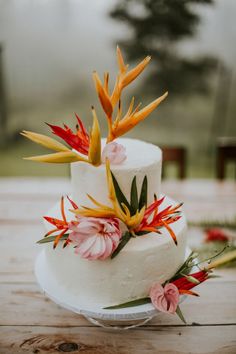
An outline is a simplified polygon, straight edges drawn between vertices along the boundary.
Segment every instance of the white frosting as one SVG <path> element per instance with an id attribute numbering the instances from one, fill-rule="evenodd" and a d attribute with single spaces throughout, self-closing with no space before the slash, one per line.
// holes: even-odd
<path id="1" fill-rule="evenodd" d="M 47 270 L 61 289 L 67 290 L 74 304 L 79 304 L 85 302 L 105 306 L 121 303 L 136 298 L 147 296 L 151 285 L 155 282 L 163 282 L 173 276 L 184 260 L 186 244 L 186 222 L 184 214 L 181 219 L 171 225 L 178 241 L 178 246 L 175 245 L 167 230 L 163 228 L 162 235 L 151 233 L 131 239 L 118 255 L 114 259 L 98 260 L 86 260 L 75 254 L 72 244 L 63 249 L 61 242 L 54 251 L 51 243 L 44 245 L 45 251 Z M 125 145 L 127 158 L 121 165 L 110 165 L 112 170 L 123 192 L 129 201 L 132 178 L 136 175 L 138 191 L 140 191 L 145 174 L 148 180 L 148 204 L 152 203 L 155 192 L 160 197 L 161 170 L 162 156 L 161 150 L 157 146 L 133 139 L 118 139 L 118 143 Z M 86 193 L 88 193 L 100 202 L 109 203 L 107 190 L 105 165 L 94 167 L 85 163 L 73 163 L 71 167 L 72 187 L 72 198 L 80 205 L 91 206 Z M 59 204 L 47 214 L 56 217 L 60 217 L 59 210 Z M 166 206 L 176 204 L 173 200 L 166 198 L 160 210 Z M 66 203 L 66 212 L 69 220 L 74 216 L 67 211 L 71 206 Z M 47 223 L 47 228 L 51 226 Z"/>
<path id="2" fill-rule="evenodd" d="M 158 197 L 160 194 L 162 156 L 162 152 L 157 146 L 134 139 L 122 138 L 115 140 L 126 148 L 127 159 L 121 165 L 111 165 L 111 169 L 115 176 L 119 184 L 121 189 L 129 201 L 130 197 L 130 190 L 133 177 L 136 176 L 138 192 L 140 192 L 143 179 L 146 174 L 148 181 L 148 203 L 153 202 L 154 192 Z M 109 204 L 106 180 L 106 169 L 104 163 L 97 168 L 91 165 L 83 162 L 71 163 L 72 196 L 73 200 L 80 205 L 90 206 L 94 205 L 88 200 L 87 193 L 101 203 Z M 102 143 L 105 144 L 105 140 L 103 139 Z"/>
<path id="3" fill-rule="evenodd" d="M 173 276 L 176 271 L 184 261 L 186 242 L 186 222 L 184 214 L 181 219 L 171 225 L 177 237 L 178 243 L 177 247 L 168 233 L 164 228 L 161 235 L 153 233 L 131 239 L 121 252 L 113 259 L 91 261 L 82 258 L 74 253 L 73 245 L 68 246 L 63 250 L 61 242 L 54 251 L 51 243 L 45 245 L 45 252 L 48 271 L 58 284 L 69 292 L 74 304 L 79 304 L 84 302 L 104 306 L 121 303 L 136 298 L 147 296 L 150 286 L 155 282 L 163 282 Z M 169 205 L 176 204 L 173 200 L 166 198 L 161 209 Z M 50 215 L 57 217 L 59 216 L 59 207 L 50 211 Z M 68 218 L 73 216 L 67 211 Z"/>

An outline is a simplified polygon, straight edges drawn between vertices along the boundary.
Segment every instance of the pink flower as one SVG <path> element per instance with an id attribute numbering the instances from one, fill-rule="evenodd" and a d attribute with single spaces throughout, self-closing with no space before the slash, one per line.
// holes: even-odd
<path id="1" fill-rule="evenodd" d="M 115 142 L 111 142 L 111 143 L 106 144 L 102 152 L 102 162 L 104 163 L 106 162 L 106 158 L 108 158 L 111 164 L 120 164 L 127 158 L 126 154 L 126 150 L 124 146 Z"/>
<path id="2" fill-rule="evenodd" d="M 159 283 L 155 283 L 151 288 L 150 293 L 149 293 L 152 303 L 156 309 L 157 309 L 162 312 L 167 312 L 173 314 L 175 313 L 178 305 L 179 299 L 179 293 L 178 289 L 174 284 L 170 283 L 166 284 L 164 287 Z"/>
<path id="3" fill-rule="evenodd" d="M 118 219 L 114 218 L 106 218 L 84 217 L 78 217 L 78 223 L 70 223 L 69 228 L 72 232 L 70 233 L 69 238 L 75 245 L 75 252 L 80 254 L 82 258 L 85 258 L 90 260 L 101 259 L 105 259 L 109 257 L 117 247 L 119 243 L 120 239 L 122 235 L 121 231 L 119 227 L 119 223 Z"/>

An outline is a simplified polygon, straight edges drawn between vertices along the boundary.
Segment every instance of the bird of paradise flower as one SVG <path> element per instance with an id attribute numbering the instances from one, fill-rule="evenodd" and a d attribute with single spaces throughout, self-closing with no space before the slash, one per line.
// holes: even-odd
<path id="1" fill-rule="evenodd" d="M 121 51 L 117 46 L 117 58 L 119 70 L 113 89 L 110 94 L 109 83 L 109 73 L 104 73 L 104 83 L 102 83 L 97 73 L 93 72 L 93 76 L 98 97 L 103 110 L 107 119 L 108 127 L 107 143 L 108 143 L 123 135 L 149 116 L 167 96 L 167 92 L 163 95 L 152 102 L 142 109 L 140 109 L 140 104 L 134 109 L 134 97 L 132 98 L 127 112 L 123 115 L 121 97 L 123 90 L 141 74 L 150 61 L 151 57 L 147 57 L 131 70 L 128 70 L 128 66 L 124 61 Z M 101 137 L 99 123 L 96 112 L 92 105 L 93 125 L 89 135 L 80 119 L 76 114 L 78 123 L 75 134 L 66 124 L 64 128 L 54 125 L 48 124 L 54 134 L 64 140 L 69 146 L 69 147 L 48 136 L 30 131 L 24 130 L 21 134 L 32 141 L 56 152 L 44 155 L 28 157 L 24 159 L 41 162 L 58 163 L 86 162 L 96 166 L 101 165 Z M 117 113 L 115 117 L 113 116 L 117 107 Z"/>

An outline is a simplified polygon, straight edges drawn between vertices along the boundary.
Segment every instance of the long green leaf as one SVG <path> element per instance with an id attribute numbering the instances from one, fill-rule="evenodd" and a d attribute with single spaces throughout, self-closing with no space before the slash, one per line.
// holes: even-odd
<path id="1" fill-rule="evenodd" d="M 139 208 L 138 193 L 137 188 L 136 177 L 135 175 L 132 181 L 130 197 L 131 214 L 131 215 L 135 215 L 136 213 Z"/>
<path id="2" fill-rule="evenodd" d="M 187 323 L 179 306 L 177 306 L 176 313 L 180 319 L 181 319 L 183 323 L 187 324 Z"/>
<path id="3" fill-rule="evenodd" d="M 147 176 L 145 176 L 142 183 L 141 191 L 139 201 L 139 210 L 141 210 L 143 206 L 147 206 L 147 197 L 148 185 Z"/>
<path id="4" fill-rule="evenodd" d="M 119 255 L 118 254 L 129 241 L 130 240 L 132 236 L 129 232 L 128 230 L 122 237 L 120 242 L 118 246 L 113 253 L 112 252 L 111 258 L 112 260 L 115 256 Z"/>
<path id="5" fill-rule="evenodd" d="M 53 242 L 56 238 L 58 236 L 47 236 L 49 237 L 44 237 L 44 238 L 36 242 L 39 244 L 47 243 L 49 242 Z M 59 239 L 62 240 L 66 240 L 68 238 L 69 234 L 65 234 Z"/>
<path id="6" fill-rule="evenodd" d="M 144 297 L 146 298 L 142 298 L 134 300 L 117 305 L 106 307 L 103 309 L 119 309 L 124 308 L 137 306 L 149 303 L 151 302 L 151 299 L 148 297 Z"/>
<path id="7" fill-rule="evenodd" d="M 120 205 L 120 206 L 124 212 L 124 209 L 122 205 L 122 203 L 126 205 L 131 212 L 131 207 L 125 196 L 121 190 L 117 181 L 115 177 L 111 171 L 111 173 L 112 177 L 115 190 L 116 196 L 117 199 Z"/>

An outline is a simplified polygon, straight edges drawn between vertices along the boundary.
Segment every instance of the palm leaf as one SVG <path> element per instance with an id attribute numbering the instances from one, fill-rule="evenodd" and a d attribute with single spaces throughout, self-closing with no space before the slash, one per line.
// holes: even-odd
<path id="1" fill-rule="evenodd" d="M 148 187 L 147 176 L 145 176 L 143 180 L 139 201 L 139 210 L 141 210 L 143 206 L 147 206 L 147 193 Z"/>
<path id="2" fill-rule="evenodd" d="M 135 175 L 132 181 L 130 197 L 130 201 L 131 211 L 130 209 L 131 215 L 135 215 L 136 212 L 139 208 L 138 194 L 137 189 L 136 177 Z"/>
<path id="3" fill-rule="evenodd" d="M 56 234 L 55 236 L 51 236 L 45 237 L 42 239 L 36 242 L 39 244 L 42 244 L 50 242 L 54 242 L 57 236 Z M 59 239 L 62 240 L 66 240 L 68 238 L 69 234 L 65 234 Z"/>
<path id="4" fill-rule="evenodd" d="M 182 321 L 182 323 L 183 321 L 186 325 L 187 323 L 179 306 L 177 306 L 176 313 L 178 316 Z"/>
<path id="5" fill-rule="evenodd" d="M 117 305 L 110 306 L 103 308 L 106 309 L 119 309 L 128 307 L 132 307 L 141 305 L 146 304 L 151 302 L 151 299 L 148 297 L 144 297 L 146 298 L 141 298 L 127 302 Z"/>
<path id="6" fill-rule="evenodd" d="M 129 232 L 128 230 L 122 237 L 120 242 L 118 246 L 113 253 L 112 252 L 111 259 L 112 259 L 116 256 L 117 256 L 119 252 L 123 249 L 126 244 L 128 243 L 132 236 Z"/>
<path id="7" fill-rule="evenodd" d="M 124 211 L 124 209 L 122 205 L 122 203 L 126 205 L 129 210 L 131 210 L 131 207 L 125 196 L 121 190 L 117 181 L 115 177 L 111 171 L 111 173 L 114 187 L 117 200 L 118 200 L 119 204 L 123 211 Z"/>

